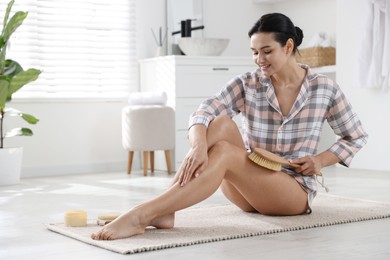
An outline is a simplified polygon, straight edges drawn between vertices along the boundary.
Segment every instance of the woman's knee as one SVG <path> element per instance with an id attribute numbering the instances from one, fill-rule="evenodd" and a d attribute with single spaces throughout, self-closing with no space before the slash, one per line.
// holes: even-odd
<path id="1" fill-rule="evenodd" d="M 226 131 L 234 131 L 238 130 L 238 128 L 234 121 L 229 116 L 225 115 L 220 115 L 213 119 L 210 123 L 209 128 L 215 128 L 219 131 L 223 130 Z"/>
<path id="2" fill-rule="evenodd" d="M 232 148 L 232 144 L 229 142 L 225 140 L 222 140 L 218 141 L 213 145 L 210 147 L 209 152 L 210 153 L 216 153 L 222 156 L 227 156 L 227 158 L 230 154 L 231 148 Z"/>
<path id="3" fill-rule="evenodd" d="M 240 131 L 239 130 L 237 125 L 229 116 L 223 115 L 225 116 L 220 116 L 216 117 L 213 121 L 211 121 L 209 126 L 208 128 L 208 132 L 209 140 L 213 143 L 224 140 L 229 142 L 237 146 L 241 146 L 242 147 L 244 146 Z"/>

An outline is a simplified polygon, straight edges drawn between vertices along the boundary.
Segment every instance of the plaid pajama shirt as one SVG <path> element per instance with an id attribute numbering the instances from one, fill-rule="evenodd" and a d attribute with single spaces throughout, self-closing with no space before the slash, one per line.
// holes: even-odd
<path id="1" fill-rule="evenodd" d="M 218 115 L 227 115 L 231 117 L 241 113 L 242 119 L 243 139 L 246 147 L 249 151 L 255 147 L 260 147 L 279 155 L 287 159 L 294 159 L 310 155 L 316 155 L 322 128 L 325 120 L 329 123 L 335 134 L 340 137 L 328 150 L 339 158 L 342 165 L 349 166 L 354 155 L 366 144 L 367 134 L 364 130 L 357 116 L 338 85 L 332 80 L 324 75 L 318 74 L 305 65 L 300 65 L 308 71 L 294 105 L 287 116 L 283 116 L 270 79 L 262 75 L 260 70 L 245 73 L 234 78 L 217 94 L 201 103 L 197 111 L 192 114 L 189 123 L 189 128 L 196 124 L 202 124 L 206 126 Z M 301 185 L 308 194 L 310 203 L 316 194 L 317 186 L 314 176 L 304 176 L 286 168 L 282 170 L 293 176 Z"/>

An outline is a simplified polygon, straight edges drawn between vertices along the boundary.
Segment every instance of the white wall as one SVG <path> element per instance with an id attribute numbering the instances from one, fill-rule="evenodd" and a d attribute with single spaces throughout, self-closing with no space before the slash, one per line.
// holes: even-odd
<path id="1" fill-rule="evenodd" d="M 271 7 L 268 5 L 253 4 L 253 0 L 242 0 L 238 1 L 234 0 L 214 0 L 210 1 L 204 0 L 204 23 L 205 27 L 204 32 L 204 37 L 225 38 L 230 39 L 229 45 L 223 53 L 222 56 L 250 56 L 251 54 L 248 32 L 255 22 L 264 14 L 270 11 Z"/>
<path id="2" fill-rule="evenodd" d="M 335 0 L 290 0 L 279 2 L 273 6 L 273 11 L 282 13 L 288 16 L 292 20 L 294 24 L 302 29 L 304 34 L 304 38 L 301 47 L 305 47 L 307 45 L 314 35 L 320 32 L 324 32 L 332 36 L 336 37 L 337 15 L 336 11 L 337 1 Z"/>
<path id="3" fill-rule="evenodd" d="M 231 40 L 227 48 L 222 55 L 225 56 L 244 56 L 251 55 L 249 44 L 249 39 L 247 33 L 256 21 L 264 14 L 271 12 L 279 12 L 289 16 L 296 26 L 300 27 L 304 33 L 304 38 L 301 46 L 306 45 L 314 35 L 320 32 L 324 32 L 332 36 L 336 36 L 336 8 L 337 0 L 302 0 L 268 1 L 272 4 L 257 4 L 252 0 L 214 0 L 210 1 L 204 0 L 204 25 L 205 23 L 204 36 L 207 37 L 228 38 Z"/>
<path id="4" fill-rule="evenodd" d="M 55 101 L 50 102 L 39 102 L 33 103 L 13 102 L 11 106 L 25 112 L 30 113 L 40 119 L 37 125 L 29 126 L 34 132 L 34 137 L 16 137 L 6 139 L 6 146 L 24 146 L 22 177 L 57 175 L 110 171 L 125 171 L 126 165 L 126 154 L 122 147 L 121 140 L 121 110 L 124 105 L 121 101 L 109 103 L 98 101 L 86 101 L 82 102 L 72 101 Z M 7 127 L 28 126 L 18 117 L 7 120 Z"/>
<path id="5" fill-rule="evenodd" d="M 137 56 L 139 59 L 151 57 L 155 56 L 156 50 L 156 44 L 152 34 L 151 29 L 153 29 L 155 33 L 157 32 L 159 27 L 166 28 L 166 0 L 137 0 L 137 40 Z"/>
<path id="6" fill-rule="evenodd" d="M 357 26 L 361 17 L 361 12 L 367 11 L 362 8 L 362 0 L 338 0 L 337 11 L 337 33 L 337 76 L 338 82 L 345 92 L 359 116 L 365 128 L 369 135 L 368 144 L 358 153 L 353 162 L 352 166 L 356 168 L 382 170 L 390 171 L 390 166 L 388 163 L 388 149 L 390 146 L 390 139 L 387 138 L 390 125 L 388 118 L 388 113 L 390 110 L 390 92 L 378 91 L 353 87 L 353 78 L 355 74 L 354 69 L 355 65 L 354 63 L 357 52 L 358 42 L 365 40 L 358 37 L 361 35 L 361 27 Z"/>

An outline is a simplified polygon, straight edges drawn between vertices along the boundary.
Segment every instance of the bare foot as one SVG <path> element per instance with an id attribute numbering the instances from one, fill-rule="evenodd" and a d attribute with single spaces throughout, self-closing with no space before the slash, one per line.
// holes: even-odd
<path id="1" fill-rule="evenodd" d="M 175 214 L 173 213 L 171 214 L 170 214 L 158 217 L 153 220 L 150 225 L 159 229 L 168 229 L 173 228 L 174 224 Z"/>
<path id="2" fill-rule="evenodd" d="M 100 231 L 91 235 L 91 238 L 95 240 L 112 240 L 131 237 L 132 236 L 144 233 L 147 225 L 142 223 L 144 222 L 139 211 L 135 210 L 131 210 L 126 213 L 120 216 L 113 221 L 104 226 Z"/>

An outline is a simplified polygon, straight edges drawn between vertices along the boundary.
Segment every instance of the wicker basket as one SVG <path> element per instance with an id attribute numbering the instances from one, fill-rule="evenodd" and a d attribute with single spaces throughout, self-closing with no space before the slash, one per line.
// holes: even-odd
<path id="1" fill-rule="evenodd" d="M 298 51 L 300 52 L 296 54 L 296 58 L 298 63 L 306 64 L 307 65 L 311 67 L 317 67 L 322 66 L 335 65 L 336 56 L 336 52 L 335 48 L 331 47 L 313 47 L 311 48 L 305 48 Z"/>

